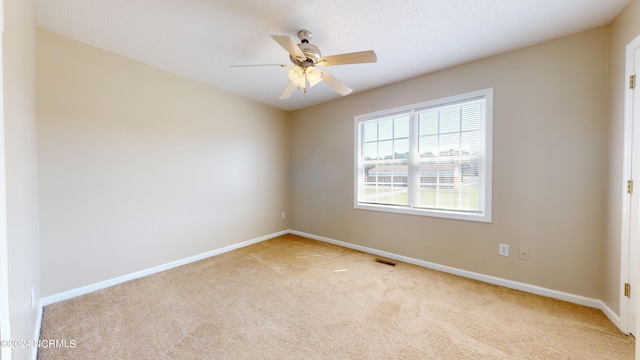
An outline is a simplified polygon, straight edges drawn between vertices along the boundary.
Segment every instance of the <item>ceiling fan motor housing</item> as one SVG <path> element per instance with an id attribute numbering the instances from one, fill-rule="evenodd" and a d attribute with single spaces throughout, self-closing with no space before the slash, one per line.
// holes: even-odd
<path id="1" fill-rule="evenodd" d="M 298 37 L 301 42 L 298 46 L 302 51 L 305 55 L 307 59 L 304 61 L 300 61 L 292 57 L 291 56 L 291 60 L 297 65 L 304 67 L 315 65 L 321 57 L 321 53 L 319 48 L 308 41 L 312 38 L 312 33 L 307 30 L 300 30 L 298 33 Z"/>
<path id="2" fill-rule="evenodd" d="M 312 64 L 316 64 L 321 57 L 321 53 L 318 47 L 312 44 L 308 43 L 300 43 L 302 44 L 298 44 L 298 46 L 303 52 L 307 58 L 307 61 L 311 60 Z"/>

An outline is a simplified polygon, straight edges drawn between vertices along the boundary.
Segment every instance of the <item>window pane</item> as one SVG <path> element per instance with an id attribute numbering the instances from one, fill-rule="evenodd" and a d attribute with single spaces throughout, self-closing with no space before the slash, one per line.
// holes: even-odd
<path id="1" fill-rule="evenodd" d="M 472 160 L 461 162 L 461 179 L 464 184 L 469 185 L 478 185 L 479 169 L 479 159 L 472 159 Z"/>
<path id="2" fill-rule="evenodd" d="M 408 188 L 405 186 L 395 186 L 393 190 L 390 203 L 394 204 L 399 205 L 408 205 Z"/>
<path id="3" fill-rule="evenodd" d="M 377 199 L 376 186 L 375 184 L 370 184 L 366 183 L 364 187 L 364 201 L 369 202 L 376 202 Z"/>
<path id="4" fill-rule="evenodd" d="M 438 153 L 438 135 L 433 135 L 431 136 L 424 136 L 420 137 L 419 144 L 419 151 L 420 157 L 435 157 Z"/>
<path id="5" fill-rule="evenodd" d="M 408 165 L 404 164 L 405 165 L 396 165 L 392 166 L 391 172 L 393 177 L 393 182 L 395 183 L 407 185 L 408 173 Z"/>
<path id="6" fill-rule="evenodd" d="M 363 157 L 364 155 L 364 160 L 376 160 L 377 158 L 377 142 L 372 142 L 374 143 L 365 143 L 364 146 L 364 152 Z"/>
<path id="7" fill-rule="evenodd" d="M 420 206 L 427 208 L 437 208 L 437 186 L 433 185 L 426 186 L 421 186 L 420 191 Z"/>
<path id="8" fill-rule="evenodd" d="M 378 125 L 378 124 L 374 122 L 370 122 L 372 123 L 365 123 L 363 126 L 363 131 L 364 133 L 363 138 L 365 142 L 367 142 L 376 141 L 378 137 L 378 131 L 377 133 Z"/>
<path id="9" fill-rule="evenodd" d="M 402 116 L 404 117 L 396 118 L 394 121 L 394 138 L 408 138 L 409 136 L 409 127 L 410 121 L 409 123 L 410 117 L 408 116 Z"/>
<path id="10" fill-rule="evenodd" d="M 470 104 L 462 106 L 462 114 L 461 112 L 462 120 L 462 131 L 471 130 L 476 130 L 480 128 L 481 110 L 481 102 L 475 102 Z"/>
<path id="11" fill-rule="evenodd" d="M 479 170 L 477 158 L 469 158 L 479 154 L 481 104 L 480 100 L 467 103 L 428 110 L 419 114 L 419 150 L 420 158 L 424 159 L 420 166 L 420 193 L 418 206 L 428 208 L 455 210 L 477 210 L 479 202 L 478 197 Z M 438 162 L 427 161 L 431 159 Z"/>
<path id="12" fill-rule="evenodd" d="M 385 120 L 378 123 L 379 136 L 378 140 L 385 140 L 392 139 L 393 135 L 393 120 Z"/>
<path id="13" fill-rule="evenodd" d="M 378 158 L 382 160 L 388 160 L 393 158 L 393 142 L 394 141 L 391 140 L 387 141 L 382 141 L 378 143 Z"/>
<path id="14" fill-rule="evenodd" d="M 456 132 L 460 131 L 460 107 L 453 107 L 451 108 L 444 109 L 440 111 L 440 124 L 439 133 L 445 133 Z"/>
<path id="15" fill-rule="evenodd" d="M 460 208 L 466 210 L 478 210 L 479 208 L 478 188 L 477 185 L 473 186 L 461 186 L 460 191 Z"/>
<path id="16" fill-rule="evenodd" d="M 441 188 L 438 194 L 439 195 L 438 204 L 438 208 L 449 209 L 453 209 L 458 208 L 456 201 L 456 196 L 455 191 L 450 188 Z"/>
<path id="17" fill-rule="evenodd" d="M 409 139 L 401 139 L 399 140 L 394 140 L 394 158 L 399 159 L 405 159 L 409 157 Z"/>
<path id="18" fill-rule="evenodd" d="M 385 186 L 390 187 L 391 183 L 392 169 L 390 164 L 382 163 L 384 164 L 379 164 L 370 171 L 370 173 L 376 176 L 376 181 L 379 186 Z"/>
<path id="19" fill-rule="evenodd" d="M 479 150 L 479 132 L 475 131 L 473 132 L 462 133 L 461 138 L 461 145 L 462 155 L 473 155 L 478 154 Z"/>
<path id="20" fill-rule="evenodd" d="M 426 111 L 428 112 L 423 112 L 419 114 L 419 136 L 428 135 L 434 135 L 438 133 L 438 111 Z"/>
<path id="21" fill-rule="evenodd" d="M 459 153 L 459 133 L 455 133 L 451 134 L 445 134 L 440 136 L 439 153 L 440 156 L 457 156 Z"/>

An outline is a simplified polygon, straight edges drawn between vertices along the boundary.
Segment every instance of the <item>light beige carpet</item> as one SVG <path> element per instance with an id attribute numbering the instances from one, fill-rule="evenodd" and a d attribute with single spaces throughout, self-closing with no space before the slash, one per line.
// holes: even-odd
<path id="1" fill-rule="evenodd" d="M 402 263 L 394 267 L 374 262 L 375 256 L 291 235 L 287 235 L 225 254 L 48 306 L 44 310 L 41 339 L 75 340 L 76 348 L 48 348 L 40 350 L 38 359 L 496 359 L 633 359 L 635 340 L 620 333 L 600 311 L 458 277 Z"/>

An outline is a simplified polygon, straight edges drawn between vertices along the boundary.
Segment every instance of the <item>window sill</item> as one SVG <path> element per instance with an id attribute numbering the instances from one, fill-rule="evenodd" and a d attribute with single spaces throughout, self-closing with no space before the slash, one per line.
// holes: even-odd
<path id="1" fill-rule="evenodd" d="M 376 211 L 412 215 L 458 220 L 491 223 L 492 221 L 491 214 L 485 213 L 458 212 L 454 211 L 438 210 L 413 208 L 404 206 L 385 205 L 381 205 L 362 203 L 356 203 L 354 207 L 355 209 Z"/>

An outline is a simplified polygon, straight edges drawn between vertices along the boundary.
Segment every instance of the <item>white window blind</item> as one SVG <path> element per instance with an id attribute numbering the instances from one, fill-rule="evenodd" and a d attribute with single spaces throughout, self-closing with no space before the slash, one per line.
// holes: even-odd
<path id="1" fill-rule="evenodd" d="M 492 88 L 471 93 L 356 117 L 356 208 L 407 213 L 459 219 L 491 222 L 491 148 Z"/>

